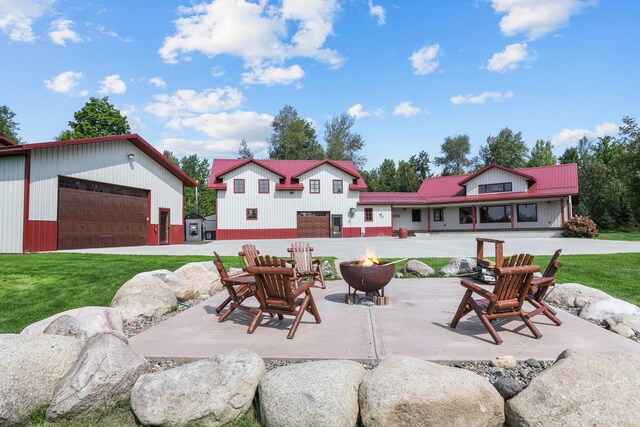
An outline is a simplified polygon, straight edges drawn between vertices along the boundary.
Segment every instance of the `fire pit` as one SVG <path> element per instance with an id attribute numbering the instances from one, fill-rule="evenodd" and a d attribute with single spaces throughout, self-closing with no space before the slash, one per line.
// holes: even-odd
<path id="1" fill-rule="evenodd" d="M 356 290 L 366 293 L 371 296 L 373 301 L 379 305 L 384 305 L 388 304 L 388 297 L 384 297 L 384 288 L 391 280 L 395 271 L 394 263 L 381 264 L 377 258 L 369 257 L 362 261 L 346 261 L 340 263 L 340 269 L 342 276 L 349 286 L 346 302 L 352 304 L 359 301 Z M 350 288 L 354 288 L 353 294 Z"/>

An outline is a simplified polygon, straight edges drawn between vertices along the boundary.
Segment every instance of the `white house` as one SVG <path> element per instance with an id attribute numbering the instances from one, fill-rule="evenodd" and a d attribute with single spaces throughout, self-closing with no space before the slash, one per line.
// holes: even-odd
<path id="1" fill-rule="evenodd" d="M 195 182 L 142 138 L 136 134 L 86 139 L 17 145 L 5 139 L 0 139 L 0 253 L 13 253 L 97 247 L 170 244 L 184 243 L 183 217 L 183 191 L 185 186 L 194 187 Z"/>

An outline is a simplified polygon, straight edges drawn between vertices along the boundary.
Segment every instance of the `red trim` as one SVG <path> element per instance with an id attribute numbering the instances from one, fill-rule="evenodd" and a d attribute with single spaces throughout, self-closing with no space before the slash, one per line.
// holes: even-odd
<path id="1" fill-rule="evenodd" d="M 158 246 L 158 224 L 151 224 L 151 191 L 148 191 L 147 196 L 147 246 Z M 183 201 L 184 204 L 184 198 Z"/>
<path id="2" fill-rule="evenodd" d="M 215 190 L 227 190 L 227 184 L 225 183 L 211 183 L 213 184 L 209 184 L 208 187 Z"/>
<path id="3" fill-rule="evenodd" d="M 217 173 L 216 175 L 211 178 L 215 179 L 229 172 L 239 168 L 249 163 L 254 163 L 262 167 L 267 170 L 272 172 L 281 177 L 285 177 L 285 175 L 255 159 L 251 158 L 241 161 L 226 169 L 222 171 Z"/>
<path id="4" fill-rule="evenodd" d="M 561 224 L 564 225 L 565 223 L 564 205 L 564 198 L 562 198 L 560 199 L 561 211 Z"/>
<path id="5" fill-rule="evenodd" d="M 275 186 L 276 190 L 281 191 L 279 190 L 290 191 L 301 191 L 304 189 L 304 185 L 300 183 L 296 184 L 283 184 L 277 183 Z"/>
<path id="6" fill-rule="evenodd" d="M 472 217 L 473 231 L 477 230 L 476 229 L 476 207 L 474 206 L 472 206 Z"/>
<path id="7" fill-rule="evenodd" d="M 292 228 L 288 229 L 223 229 L 225 230 L 217 229 L 216 240 L 243 240 L 266 239 L 293 239 L 297 238 L 297 228 Z"/>
<path id="8" fill-rule="evenodd" d="M 319 163 L 308 168 L 303 170 L 292 177 L 293 178 L 298 177 L 305 173 L 310 171 L 320 166 L 325 164 L 329 164 L 355 178 L 361 178 L 361 176 L 348 169 L 343 167 L 340 165 L 329 159 L 325 159 Z"/>
<path id="9" fill-rule="evenodd" d="M 536 179 L 532 176 L 516 170 L 512 169 L 493 163 L 491 163 L 478 171 L 468 176 L 459 182 L 457 183 L 462 186 L 471 180 L 482 174 L 490 169 L 494 168 L 498 168 L 505 171 L 521 176 L 535 183 Z"/>
<path id="10" fill-rule="evenodd" d="M 169 240 L 169 244 L 180 244 L 184 243 L 184 225 L 170 225 Z"/>
<path id="11" fill-rule="evenodd" d="M 515 229 L 515 212 L 516 214 L 515 208 L 515 204 L 511 204 L 511 228 L 512 230 Z"/>
<path id="12" fill-rule="evenodd" d="M 513 182 L 498 182 L 500 183 L 482 184 L 478 185 L 478 194 L 482 194 L 506 193 L 514 191 L 513 190 Z M 510 190 L 506 190 L 506 189 L 499 191 L 490 191 L 492 192 L 487 191 L 487 187 L 491 185 L 502 185 L 504 189 L 505 184 L 510 184 L 511 188 Z"/>
<path id="13" fill-rule="evenodd" d="M 344 188 L 344 181 L 340 179 L 334 179 L 333 181 L 332 179 L 332 184 L 333 194 L 343 194 Z M 336 182 L 340 182 L 341 184 L 341 191 L 335 191 L 335 184 Z"/>
<path id="14" fill-rule="evenodd" d="M 245 188 L 246 182 L 245 184 L 245 179 L 234 179 L 233 182 L 233 190 L 234 194 L 245 194 L 246 186 Z M 235 191 L 237 190 L 236 186 L 236 182 L 240 182 L 241 181 L 242 183 L 242 191 Z"/>
<path id="15" fill-rule="evenodd" d="M 269 194 L 270 192 L 270 180 L 268 179 L 259 179 L 258 182 L 258 193 L 261 194 Z M 260 190 L 261 186 L 261 182 L 264 182 L 262 181 L 266 181 L 267 185 L 267 191 L 262 191 Z"/>
<path id="16" fill-rule="evenodd" d="M 29 244 L 29 240 L 30 234 L 28 233 L 28 229 L 27 224 L 29 220 L 30 200 L 30 180 L 31 158 L 31 153 L 26 151 L 25 158 L 24 185 L 23 196 L 24 197 L 23 204 L 23 252 L 26 252 Z"/>
<path id="17" fill-rule="evenodd" d="M 220 219 L 218 212 L 218 195 L 216 190 L 215 205 L 215 211 L 216 219 L 215 224 L 216 240 L 218 240 L 219 239 L 218 234 L 218 227 Z"/>
<path id="18" fill-rule="evenodd" d="M 428 232 L 432 231 L 431 230 L 431 208 L 427 208 L 428 220 Z"/>
<path id="19" fill-rule="evenodd" d="M 393 234 L 393 226 L 391 227 L 365 227 L 365 237 L 371 237 L 392 236 Z"/>
<path id="20" fill-rule="evenodd" d="M 3 136 L 0 136 L 0 145 L 11 147 L 19 145 L 13 141 Z"/>
<path id="21" fill-rule="evenodd" d="M 26 240 L 24 243 L 23 252 L 53 251 L 57 250 L 57 221 L 36 221 L 30 220 L 25 223 Z"/>
<path id="22" fill-rule="evenodd" d="M 318 179 L 310 179 L 309 182 L 309 193 L 312 194 L 319 194 L 321 193 L 321 189 L 320 180 Z M 318 191 L 313 191 L 313 187 L 312 184 L 313 182 L 317 182 L 318 184 Z"/>
<path id="23" fill-rule="evenodd" d="M 168 213 L 167 217 L 167 221 L 169 228 L 168 232 L 167 233 L 167 241 L 168 242 L 164 243 L 160 241 L 160 237 L 161 233 L 159 231 L 158 236 L 158 244 L 161 245 L 167 245 L 171 243 L 171 234 L 170 209 L 166 208 L 159 208 L 158 215 L 159 213 L 158 222 L 158 228 L 162 227 L 161 226 L 161 219 L 163 211 Z"/>
<path id="24" fill-rule="evenodd" d="M 251 221 L 257 221 L 258 219 L 258 209 L 256 208 L 246 208 L 246 220 Z M 249 211 L 251 210 L 255 210 L 256 213 L 256 217 L 254 218 L 250 218 L 249 215 Z"/>
<path id="25" fill-rule="evenodd" d="M 343 230 L 343 238 L 351 238 L 360 237 L 361 235 L 361 228 L 359 227 L 344 227 Z"/>

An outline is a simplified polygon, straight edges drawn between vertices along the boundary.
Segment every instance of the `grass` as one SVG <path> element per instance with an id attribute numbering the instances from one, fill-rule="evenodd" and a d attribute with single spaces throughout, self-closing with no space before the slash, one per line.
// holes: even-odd
<path id="1" fill-rule="evenodd" d="M 640 241 L 640 232 L 635 232 L 613 231 L 601 231 L 597 239 L 606 240 L 612 240 L 633 241 Z"/>

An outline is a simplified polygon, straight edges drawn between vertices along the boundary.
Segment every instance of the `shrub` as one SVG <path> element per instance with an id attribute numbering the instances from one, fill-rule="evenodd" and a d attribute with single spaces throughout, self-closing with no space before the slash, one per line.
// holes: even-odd
<path id="1" fill-rule="evenodd" d="M 582 237 L 591 238 L 599 236 L 599 231 L 595 222 L 588 217 L 584 216 L 575 216 L 567 221 L 562 227 L 563 229 L 562 235 L 565 237 Z"/>

